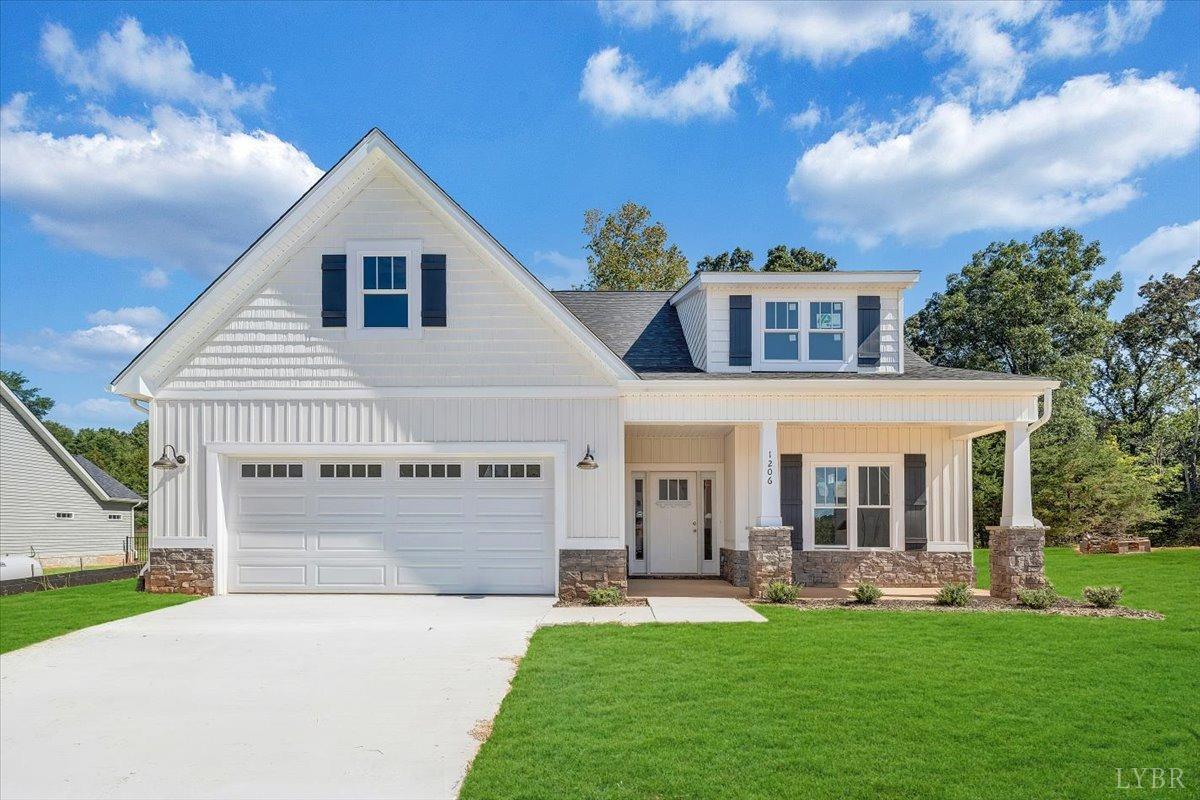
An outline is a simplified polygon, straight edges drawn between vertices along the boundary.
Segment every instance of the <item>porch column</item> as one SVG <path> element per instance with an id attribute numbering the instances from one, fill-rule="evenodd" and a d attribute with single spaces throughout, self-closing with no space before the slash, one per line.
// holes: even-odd
<path id="1" fill-rule="evenodd" d="M 1014 527 L 1025 528 L 1042 527 L 1041 523 L 1033 516 L 1032 501 L 1029 425 L 1025 423 L 1011 423 L 1006 426 L 1006 438 L 1001 527 Z"/>
<path id="2" fill-rule="evenodd" d="M 759 477 L 760 497 L 759 514 L 755 522 L 756 527 L 775 527 L 782 526 L 780 483 L 780 472 L 777 439 L 777 421 L 765 421 L 760 424 L 759 464 Z"/>

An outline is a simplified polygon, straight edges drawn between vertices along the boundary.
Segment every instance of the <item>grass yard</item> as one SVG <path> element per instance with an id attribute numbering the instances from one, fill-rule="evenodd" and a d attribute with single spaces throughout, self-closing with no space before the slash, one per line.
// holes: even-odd
<path id="1" fill-rule="evenodd" d="M 0 654 L 86 627 L 186 602 L 195 598 L 191 596 L 170 594 L 149 594 L 136 591 L 136 578 L 86 586 L 65 588 L 0 597 Z"/>
<path id="2" fill-rule="evenodd" d="M 766 608 L 766 625 L 571 626 L 541 629 L 535 634 L 499 715 L 463 786 L 462 798 L 973 798 L 1059 798 L 1128 797 L 1130 789 L 1117 790 L 1117 767 L 1184 768 L 1186 790 L 1152 792 L 1167 797 L 1200 797 L 1200 549 L 1161 550 L 1147 556 L 1083 556 L 1058 548 L 1047 552 L 1047 573 L 1061 593 L 1077 597 L 1084 584 L 1120 584 L 1126 588 L 1126 605 L 1163 611 L 1166 621 L 1053 617 L 1011 614 L 864 613 Z M 986 552 L 976 555 L 986 587 Z"/>

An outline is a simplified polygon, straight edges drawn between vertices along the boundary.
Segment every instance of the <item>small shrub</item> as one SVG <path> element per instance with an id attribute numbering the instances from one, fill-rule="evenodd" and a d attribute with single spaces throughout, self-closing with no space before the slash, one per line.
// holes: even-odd
<path id="1" fill-rule="evenodd" d="M 1090 586 L 1083 589 L 1083 596 L 1087 602 L 1099 608 L 1111 608 L 1118 605 L 1123 595 L 1123 589 L 1119 586 L 1108 586 L 1092 587 Z"/>
<path id="2" fill-rule="evenodd" d="M 1046 609 L 1052 607 L 1056 602 L 1059 597 L 1052 587 L 1048 586 L 1044 588 L 1032 589 L 1019 589 L 1017 592 L 1017 597 L 1020 604 L 1027 607 L 1037 609 Z"/>
<path id="3" fill-rule="evenodd" d="M 767 601 L 773 603 L 789 604 L 795 602 L 802 587 L 798 585 L 794 585 L 781 580 L 776 580 L 769 582 L 762 594 L 763 598 Z"/>
<path id="4" fill-rule="evenodd" d="M 622 599 L 621 593 L 619 589 L 614 587 L 598 587 L 588 589 L 586 603 L 591 606 L 605 606 L 616 605 L 620 603 Z"/>
<path id="5" fill-rule="evenodd" d="M 859 583 L 852 592 L 854 598 L 857 603 L 864 604 L 875 604 L 883 595 L 882 590 L 873 583 L 864 581 Z"/>
<path id="6" fill-rule="evenodd" d="M 962 607 L 969 605 L 972 599 L 972 592 L 968 584 L 961 582 L 946 583 L 935 596 L 935 605 Z"/>

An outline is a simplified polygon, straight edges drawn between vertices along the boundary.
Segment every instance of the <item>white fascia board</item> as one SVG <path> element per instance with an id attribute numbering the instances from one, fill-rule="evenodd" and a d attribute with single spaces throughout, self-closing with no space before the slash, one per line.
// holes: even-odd
<path id="1" fill-rule="evenodd" d="M 900 290 L 911 288 L 918 282 L 920 274 L 918 270 L 841 270 L 828 272 L 804 272 L 790 273 L 768 272 L 698 272 L 674 293 L 669 300 L 675 305 L 700 287 L 713 285 L 736 286 L 779 285 L 814 287 L 836 286 L 854 284 L 887 286 Z"/>
<path id="2" fill-rule="evenodd" d="M 905 395 L 942 394 L 975 394 L 1021 396 L 1041 396 L 1045 391 L 1058 388 L 1060 382 L 1042 379 L 1012 380 L 935 380 L 807 379 L 748 379 L 693 380 L 656 380 L 622 381 L 617 385 L 622 394 L 655 393 L 690 395 L 699 394 L 714 395 L 756 393 L 761 394 L 803 395 L 812 393 L 853 395 L 872 394 L 901 394 Z"/>
<path id="3" fill-rule="evenodd" d="M 487 386 L 413 386 L 354 388 L 239 389 L 171 389 L 160 392 L 153 398 L 158 401 L 214 400 L 268 401 L 287 400 L 363 400 L 409 398 L 429 398 L 446 399 L 469 398 L 512 399 L 560 399 L 573 400 L 618 398 L 619 392 L 615 386 L 597 385 L 572 386 L 568 385 L 518 386 L 491 385 Z"/>
<path id="4" fill-rule="evenodd" d="M 16 396 L 7 385 L 0 382 L 0 390 L 5 402 L 26 424 L 41 441 L 44 447 L 57 457 L 75 477 L 81 481 L 97 499 L 106 502 L 127 502 L 135 505 L 144 501 L 125 498 L 113 498 L 92 478 L 65 448 Z"/>

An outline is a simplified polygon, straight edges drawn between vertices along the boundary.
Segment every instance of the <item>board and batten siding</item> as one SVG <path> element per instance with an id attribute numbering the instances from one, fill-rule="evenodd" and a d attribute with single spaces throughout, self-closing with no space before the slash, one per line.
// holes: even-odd
<path id="1" fill-rule="evenodd" d="M 714 428 L 712 433 L 701 433 L 681 435 L 642 435 L 634 429 L 628 429 L 626 436 L 626 464 L 633 466 L 644 464 L 666 465 L 670 464 L 687 465 L 704 464 L 708 465 L 719 464 L 724 461 L 724 428 Z"/>
<path id="2" fill-rule="evenodd" d="M 677 305 L 676 309 L 693 363 L 698 369 L 705 370 L 708 362 L 707 325 L 707 294 L 703 291 L 695 291 Z"/>
<path id="3" fill-rule="evenodd" d="M 0 554 L 36 555 L 40 557 L 105 556 L 123 556 L 127 538 L 133 534 L 133 511 L 130 504 L 100 501 L 4 402 L 0 402 Z M 73 512 L 73 519 L 57 519 L 56 512 Z M 108 520 L 109 514 L 121 514 L 120 520 Z"/>
<path id="4" fill-rule="evenodd" d="M 152 538 L 194 538 L 199 545 L 207 537 L 205 499 L 207 444 L 346 444 L 346 453 L 353 453 L 355 445 L 380 444 L 475 442 L 562 442 L 566 451 L 565 509 L 568 547 L 609 547 L 623 536 L 623 439 L 617 399 L 535 399 L 527 398 L 397 398 L 318 400 L 155 400 L 151 405 L 152 451 L 157 452 L 168 442 L 188 456 L 188 465 L 176 471 L 151 473 L 150 518 Z M 600 469 L 580 471 L 573 466 L 590 444 Z"/>
<path id="5" fill-rule="evenodd" d="M 516 286 L 497 266 L 484 261 L 462 236 L 445 224 L 392 175 L 380 172 L 291 254 L 258 291 L 192 353 L 162 386 L 163 391 L 227 389 L 327 389 L 422 386 L 604 385 L 612 382 L 570 336 L 551 322 L 549 310 Z M 345 253 L 348 239 L 420 239 L 424 252 L 447 255 L 447 327 L 424 329 L 421 338 L 356 339 L 344 329 L 321 328 L 321 256 L 328 253 Z M 409 317 L 420 319 L 420 309 L 412 308 Z M 419 268 L 408 273 L 419 281 Z M 349 303 L 362 301 L 350 295 Z"/>

